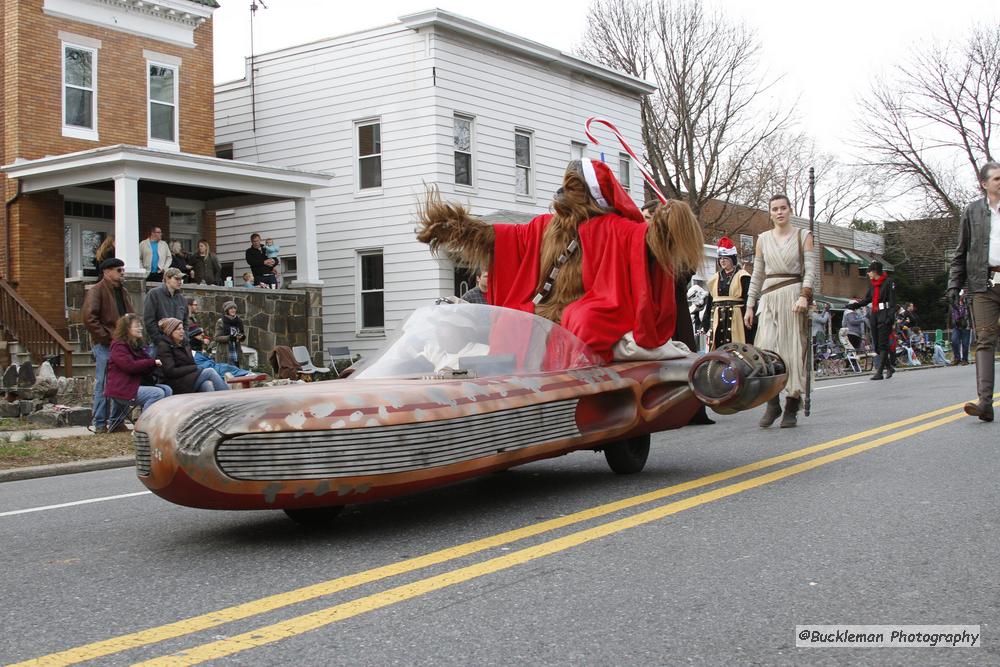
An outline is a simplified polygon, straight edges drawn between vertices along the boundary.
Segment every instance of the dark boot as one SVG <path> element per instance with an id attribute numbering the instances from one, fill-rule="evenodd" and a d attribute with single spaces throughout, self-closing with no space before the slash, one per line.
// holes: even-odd
<path id="1" fill-rule="evenodd" d="M 885 378 L 888 379 L 892 377 L 895 372 L 896 355 L 891 352 L 886 352 Z"/>
<path id="2" fill-rule="evenodd" d="M 780 417 L 782 413 L 780 403 L 780 396 L 775 396 L 767 402 L 767 406 L 764 414 L 759 422 L 759 426 L 764 428 L 769 427 Z"/>
<path id="3" fill-rule="evenodd" d="M 990 422 L 994 420 L 993 398 L 994 380 L 994 367 L 993 350 L 977 350 L 975 355 L 978 401 L 965 404 L 964 410 L 968 415 L 977 417 L 983 421 Z"/>
<path id="4" fill-rule="evenodd" d="M 800 399 L 791 397 L 790 396 L 786 398 L 784 413 L 780 424 L 780 428 L 789 428 L 797 426 L 797 414 L 800 404 Z"/>
<path id="5" fill-rule="evenodd" d="M 887 352 L 884 351 L 879 354 L 878 366 L 871 378 L 871 380 L 884 380 L 884 372 L 887 367 L 887 362 L 888 356 Z"/>

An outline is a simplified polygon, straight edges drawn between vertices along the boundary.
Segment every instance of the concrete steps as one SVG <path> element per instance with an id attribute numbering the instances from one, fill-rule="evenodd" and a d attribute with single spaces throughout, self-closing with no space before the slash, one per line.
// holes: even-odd
<path id="1" fill-rule="evenodd" d="M 95 363 L 92 355 L 89 350 L 82 351 L 78 342 L 72 342 L 73 348 L 73 376 L 93 376 L 95 372 Z M 30 359 L 30 355 L 26 349 L 16 341 L 0 341 L 0 351 L 0 360 L 5 361 L 5 366 L 11 363 L 19 365 Z M 57 369 L 57 375 L 63 375 L 62 369 Z M 3 351 L 9 358 L 3 360 Z M 32 364 L 37 365 L 33 359 Z"/>

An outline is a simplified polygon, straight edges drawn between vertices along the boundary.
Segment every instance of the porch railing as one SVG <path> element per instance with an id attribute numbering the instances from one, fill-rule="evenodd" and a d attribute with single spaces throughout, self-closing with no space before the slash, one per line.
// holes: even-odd
<path id="1" fill-rule="evenodd" d="M 63 369 L 65 377 L 72 377 L 72 346 L 58 334 L 46 320 L 39 315 L 31 306 L 27 304 L 6 280 L 0 278 L 0 327 L 27 349 L 30 355 L 38 362 L 61 355 L 63 360 Z"/>

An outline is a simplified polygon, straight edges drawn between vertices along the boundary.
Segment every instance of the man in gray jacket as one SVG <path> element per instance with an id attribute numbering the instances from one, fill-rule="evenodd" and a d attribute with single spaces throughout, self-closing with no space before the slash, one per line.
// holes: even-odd
<path id="1" fill-rule="evenodd" d="M 980 184 L 986 195 L 966 205 L 961 217 L 958 243 L 950 268 L 948 295 L 953 304 L 958 298 L 959 291 L 965 284 L 972 296 L 972 311 L 977 340 L 975 351 L 978 401 L 965 404 L 964 409 L 967 414 L 988 422 L 993 421 L 994 358 L 998 339 L 998 320 L 1000 316 L 1000 163 L 988 162 L 979 169 Z"/>
<path id="2" fill-rule="evenodd" d="M 143 320 L 146 333 L 154 345 L 158 343 L 160 339 L 165 338 L 158 324 L 159 320 L 166 318 L 176 318 L 183 323 L 185 334 L 188 330 L 188 310 L 187 301 L 181 292 L 183 273 L 174 266 L 165 270 L 163 281 L 161 285 L 151 290 L 146 294 L 143 312 Z"/>

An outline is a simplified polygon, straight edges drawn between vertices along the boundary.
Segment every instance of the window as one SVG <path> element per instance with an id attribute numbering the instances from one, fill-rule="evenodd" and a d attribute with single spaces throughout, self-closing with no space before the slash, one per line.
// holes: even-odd
<path id="1" fill-rule="evenodd" d="M 573 141 L 571 141 L 570 159 L 581 160 L 586 156 L 586 146 L 584 143 Z"/>
<path id="2" fill-rule="evenodd" d="M 454 154 L 455 184 L 472 186 L 472 146 L 473 118 L 462 116 L 456 114 L 454 118 Z"/>
<path id="3" fill-rule="evenodd" d="M 846 263 L 841 265 L 841 275 L 845 277 L 850 277 L 851 273 L 851 264 Z"/>
<path id="4" fill-rule="evenodd" d="M 358 167 L 359 189 L 381 188 L 382 184 L 381 165 L 381 149 L 380 122 L 374 122 L 361 123 L 357 125 L 358 151 Z"/>
<path id="5" fill-rule="evenodd" d="M 383 255 L 381 250 L 359 252 L 361 329 L 380 329 L 384 327 L 384 294 L 383 271 Z"/>
<path id="6" fill-rule="evenodd" d="M 530 131 L 517 130 L 515 133 L 515 170 L 516 168 L 515 193 L 519 195 L 531 196 L 532 192 L 531 173 L 532 156 L 531 151 L 532 135 Z"/>
<path id="7" fill-rule="evenodd" d="M 149 138 L 150 145 L 176 149 L 178 145 L 178 123 L 177 102 L 178 82 L 177 67 L 149 61 L 148 66 L 148 95 L 149 103 L 148 116 Z"/>
<path id="8" fill-rule="evenodd" d="M 833 275 L 833 261 L 824 261 L 824 274 Z"/>
<path id="9" fill-rule="evenodd" d="M 283 285 L 287 285 L 297 278 L 297 257 L 293 255 L 281 255 L 280 270 Z"/>
<path id="10" fill-rule="evenodd" d="M 217 158 L 232 160 L 234 159 L 234 146 L 231 142 L 226 144 L 220 144 L 215 146 L 215 154 Z"/>
<path id="11" fill-rule="evenodd" d="M 97 50 L 69 44 L 63 44 L 63 135 L 84 139 L 97 140 L 97 106 L 96 102 L 97 64 Z"/>
<path id="12" fill-rule="evenodd" d="M 752 261 L 754 254 L 754 238 L 752 235 L 744 234 L 740 234 L 740 256 L 746 261 Z"/>
<path id="13" fill-rule="evenodd" d="M 179 241 L 184 251 L 191 254 L 197 250 L 197 241 L 202 237 L 201 210 L 180 210 L 170 207 L 169 214 L 169 229 L 170 241 Z"/>
<path id="14" fill-rule="evenodd" d="M 619 153 L 619 181 L 626 191 L 630 191 L 630 156 L 626 153 Z"/>

